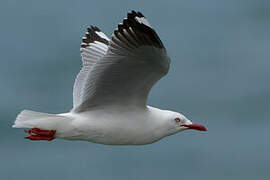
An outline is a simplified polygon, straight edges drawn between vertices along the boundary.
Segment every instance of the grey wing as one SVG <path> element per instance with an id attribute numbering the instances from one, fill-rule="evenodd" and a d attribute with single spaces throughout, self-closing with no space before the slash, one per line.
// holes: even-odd
<path id="1" fill-rule="evenodd" d="M 100 31 L 100 29 L 94 26 L 90 26 L 92 27 L 87 28 L 87 31 L 82 39 L 81 47 L 80 52 L 81 50 L 82 62 L 83 66 L 76 78 L 74 85 L 73 92 L 73 109 L 77 108 L 83 101 L 83 97 L 85 93 L 85 87 L 87 84 L 86 80 L 90 73 L 90 72 L 94 65 L 96 63 L 105 55 L 108 49 L 108 45 L 110 40 L 105 34 Z"/>
<path id="2" fill-rule="evenodd" d="M 90 109 L 94 107 L 110 105 L 132 105 L 145 107 L 148 94 L 154 84 L 169 71 L 170 60 L 162 43 L 158 36 L 144 16 L 138 12 L 133 11 L 128 14 L 128 18 L 124 20 L 122 24 L 119 24 L 117 30 L 115 30 L 109 43 L 109 47 L 106 55 L 99 59 L 94 65 L 87 77 L 82 96 L 83 102 L 73 111 L 81 112 Z"/>

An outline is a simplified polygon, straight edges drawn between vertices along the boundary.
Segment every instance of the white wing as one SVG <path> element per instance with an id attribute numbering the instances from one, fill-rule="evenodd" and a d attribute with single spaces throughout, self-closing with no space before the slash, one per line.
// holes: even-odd
<path id="1" fill-rule="evenodd" d="M 87 83 L 86 80 L 93 66 L 99 59 L 105 55 L 108 48 L 109 40 L 109 39 L 105 34 L 101 32 L 99 28 L 92 26 L 88 28 L 86 33 L 82 40 L 81 49 L 82 62 L 83 66 L 76 78 L 73 90 L 73 108 L 75 108 L 79 106 L 83 101 L 83 95 L 85 94 L 84 90 Z"/>
<path id="2" fill-rule="evenodd" d="M 132 11 L 132 12 L 128 14 L 128 18 L 123 20 L 123 24 L 118 24 L 118 29 L 113 32 L 112 39 L 109 43 L 109 47 L 107 53 L 97 61 L 95 63 L 90 70 L 86 79 L 84 79 L 84 88 L 81 95 L 81 104 L 72 110 L 78 112 L 88 110 L 94 107 L 116 104 L 125 106 L 126 105 L 135 105 L 144 107 L 146 104 L 148 94 L 153 85 L 169 71 L 170 60 L 162 43 L 157 35 L 143 15 L 139 12 Z"/>

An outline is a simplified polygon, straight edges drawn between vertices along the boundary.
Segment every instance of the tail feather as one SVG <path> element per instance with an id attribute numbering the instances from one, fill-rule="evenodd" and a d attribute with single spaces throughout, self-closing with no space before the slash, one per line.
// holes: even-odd
<path id="1" fill-rule="evenodd" d="M 37 112 L 29 110 L 23 110 L 17 117 L 14 123 L 13 128 L 31 128 L 36 127 L 44 129 L 55 129 L 57 125 L 60 121 L 66 121 L 68 117 L 64 117 L 56 114 L 52 114 Z"/>

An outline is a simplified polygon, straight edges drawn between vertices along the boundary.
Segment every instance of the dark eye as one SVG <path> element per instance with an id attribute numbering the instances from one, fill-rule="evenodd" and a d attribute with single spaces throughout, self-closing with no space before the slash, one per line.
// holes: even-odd
<path id="1" fill-rule="evenodd" d="M 180 118 L 175 118 L 175 122 L 179 123 L 181 121 Z"/>

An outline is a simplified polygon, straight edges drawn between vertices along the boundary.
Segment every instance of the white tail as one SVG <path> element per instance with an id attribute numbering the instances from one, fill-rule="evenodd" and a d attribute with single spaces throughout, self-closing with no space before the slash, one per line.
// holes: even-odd
<path id="1" fill-rule="evenodd" d="M 51 114 L 38 112 L 27 110 L 23 110 L 17 117 L 13 126 L 11 127 L 16 128 L 31 128 L 35 127 L 45 129 L 56 129 L 58 124 L 62 122 L 60 121 L 66 121 L 67 119 L 67 117 L 62 116 L 55 114 Z"/>

